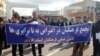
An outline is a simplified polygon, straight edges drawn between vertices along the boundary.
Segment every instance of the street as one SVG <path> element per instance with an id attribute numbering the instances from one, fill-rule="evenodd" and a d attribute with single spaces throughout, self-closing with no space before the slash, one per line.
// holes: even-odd
<path id="1" fill-rule="evenodd" d="M 45 47 L 43 49 L 43 56 L 71 56 L 73 48 L 74 45 L 72 44 L 66 44 L 68 43 L 64 44 L 60 45 L 62 44 L 45 44 Z M 92 42 L 91 40 L 91 45 L 90 43 L 89 47 L 85 47 L 84 50 L 84 56 L 91 56 L 93 52 Z M 24 56 L 32 56 L 31 47 L 27 48 L 24 48 Z M 7 49 L 3 50 L 3 56 L 12 56 L 11 49 L 10 47 L 9 49 Z M 37 51 L 37 56 L 38 56 L 38 49 Z M 18 52 L 17 53 L 18 55 Z"/>

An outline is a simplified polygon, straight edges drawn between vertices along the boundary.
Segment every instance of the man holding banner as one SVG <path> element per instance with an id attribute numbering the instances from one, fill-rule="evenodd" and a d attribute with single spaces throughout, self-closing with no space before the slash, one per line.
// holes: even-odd
<path id="1" fill-rule="evenodd" d="M 45 25 L 45 22 L 41 20 L 42 18 L 40 20 L 40 16 L 35 13 L 37 12 L 33 12 L 32 14 L 33 18 L 30 22 L 31 24 L 44 25 Z M 39 56 L 42 56 L 42 47 L 45 45 L 43 44 L 38 44 L 38 50 Z M 36 51 L 35 44 L 32 44 L 32 51 L 34 56 L 36 56 Z"/>
<path id="2" fill-rule="evenodd" d="M 75 43 L 75 45 L 73 49 L 73 53 L 72 56 L 77 56 L 77 52 L 79 55 L 79 56 L 83 56 L 83 53 L 84 43 L 82 42 L 78 43 Z M 82 21 L 82 18 L 78 16 L 76 18 L 76 25 L 84 23 Z M 75 36 L 77 40 L 77 38 L 80 36 Z"/>
<path id="3" fill-rule="evenodd" d="M 22 56 L 23 56 L 23 44 L 18 44 L 12 43 L 12 56 L 17 56 L 16 51 L 17 53 L 17 45 L 19 49 L 19 55 Z M 12 21 L 11 23 L 20 24 L 20 18 L 18 13 L 16 12 L 13 14 Z M 12 38 L 14 38 L 13 36 Z M 17 38 L 16 40 L 18 40 Z M 15 40 L 14 39 L 14 41 L 15 41 Z"/>
<path id="4" fill-rule="evenodd" d="M 42 56 L 42 50 L 41 47 L 43 42 L 43 44 L 48 43 L 61 43 L 72 42 L 76 42 L 76 44 L 82 44 L 83 47 L 83 42 L 86 42 L 90 40 L 91 25 L 92 24 L 85 23 L 87 24 L 81 24 L 69 26 L 67 28 L 67 26 L 65 27 L 61 26 L 57 26 L 43 25 L 38 25 L 39 22 L 43 22 L 39 20 L 35 21 L 33 21 L 32 24 L 7 24 L 6 27 L 7 43 L 9 44 L 13 44 L 11 43 L 18 44 L 28 44 L 26 43 L 31 44 L 33 44 L 32 48 L 33 54 L 34 56 L 34 52 L 36 56 L 35 44 L 41 44 L 38 46 L 39 50 L 38 48 L 39 52 L 39 56 Z M 33 24 L 34 23 L 36 24 Z M 77 36 L 79 37 L 76 37 Z"/>

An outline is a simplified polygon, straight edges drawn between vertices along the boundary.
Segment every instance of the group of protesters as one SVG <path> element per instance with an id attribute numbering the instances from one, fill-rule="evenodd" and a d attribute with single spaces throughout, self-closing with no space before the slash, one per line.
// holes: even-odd
<path id="1" fill-rule="evenodd" d="M 20 15 L 16 12 L 14 12 L 12 16 L 12 19 L 5 22 L 1 16 L 0 21 L 0 56 L 2 56 L 2 49 L 4 48 L 8 48 L 12 46 L 12 56 L 18 56 L 16 55 L 17 47 L 19 48 L 19 54 L 20 56 L 24 56 L 23 53 L 24 52 L 23 49 L 24 44 L 17 44 L 7 45 L 6 39 L 5 28 L 6 23 L 10 23 L 23 24 L 34 24 L 34 20 L 35 21 L 39 22 L 36 24 L 42 25 L 46 25 L 59 26 L 63 26 L 74 25 L 86 23 L 91 22 L 90 19 L 91 18 L 85 18 L 83 19 L 79 16 L 77 16 L 74 20 L 73 17 L 70 21 L 66 20 L 68 19 L 64 17 L 56 18 L 46 18 L 42 16 L 37 14 L 36 12 L 32 12 L 32 17 L 29 17 L 27 18 L 23 16 L 21 18 Z M 100 17 L 99 15 L 96 19 L 98 20 L 94 23 L 90 23 L 93 24 L 92 30 L 92 34 L 91 35 L 93 38 L 93 47 L 94 47 L 93 49 L 94 53 L 93 51 L 93 56 L 100 56 L 100 44 L 99 39 L 96 38 L 99 37 L 100 37 L 100 35 L 98 35 L 100 32 L 100 25 L 99 27 L 100 23 Z M 85 45 L 85 43 L 88 47 L 90 42 L 82 42 L 80 43 L 73 43 L 74 45 L 72 56 L 83 56 L 83 50 Z M 43 56 L 42 53 L 42 49 L 44 46 L 44 44 L 38 44 L 38 56 Z M 32 52 L 33 56 L 37 56 L 36 51 L 36 44 L 29 44 L 32 48 Z M 64 43 L 59 43 L 62 44 Z M 3 45 L 4 43 L 4 47 Z"/>

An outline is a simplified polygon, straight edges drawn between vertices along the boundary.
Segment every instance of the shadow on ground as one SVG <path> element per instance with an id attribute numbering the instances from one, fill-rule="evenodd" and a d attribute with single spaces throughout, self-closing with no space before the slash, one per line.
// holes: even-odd
<path id="1" fill-rule="evenodd" d="M 58 49 L 56 48 L 61 48 L 60 52 L 61 51 L 65 49 L 68 49 L 74 46 L 74 44 L 68 44 L 64 45 L 61 43 L 59 44 L 58 44 L 49 48 L 49 50 Z"/>

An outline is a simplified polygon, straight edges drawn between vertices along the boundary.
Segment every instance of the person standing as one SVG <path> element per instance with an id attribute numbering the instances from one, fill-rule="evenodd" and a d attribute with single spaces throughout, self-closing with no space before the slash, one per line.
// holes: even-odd
<path id="1" fill-rule="evenodd" d="M 83 42 L 81 43 L 73 43 L 75 44 L 73 50 L 72 56 L 78 56 L 77 54 L 78 52 L 79 56 L 84 56 L 83 55 L 84 43 Z M 78 16 L 77 18 L 76 16 L 76 25 L 84 23 L 82 21 L 82 18 Z M 78 37 L 73 40 L 77 41 L 77 39 L 79 39 L 79 36 L 74 36 L 76 37 Z"/>
<path id="2" fill-rule="evenodd" d="M 100 14 L 98 17 L 97 15 L 96 21 L 97 19 L 96 23 L 93 24 L 92 30 L 93 42 L 93 56 L 100 56 Z"/>
<path id="3" fill-rule="evenodd" d="M 72 17 L 69 23 L 69 25 L 74 25 L 75 23 L 74 17 L 73 19 Z"/>
<path id="4" fill-rule="evenodd" d="M 68 22 L 66 18 L 63 17 L 59 19 L 57 23 L 57 26 L 59 26 L 63 27 L 64 25 L 64 27 L 68 25 Z M 58 44 L 61 45 L 63 45 L 63 43 Z"/>
<path id="5" fill-rule="evenodd" d="M 67 26 L 68 24 L 68 22 L 66 18 L 61 18 L 58 23 L 58 26 Z"/>
<path id="6" fill-rule="evenodd" d="M 56 21 L 57 19 L 52 18 L 50 24 L 52 26 L 57 26 L 57 23 L 59 22 Z"/>
<path id="7" fill-rule="evenodd" d="M 90 18 L 85 16 L 84 15 L 83 22 L 84 23 L 92 23 L 92 21 L 90 21 Z M 86 46 L 87 47 L 88 46 L 89 47 L 90 42 L 85 42 L 84 44 L 84 48 Z"/>
<path id="8" fill-rule="evenodd" d="M 2 17 L 0 17 L 0 56 L 2 55 L 3 43 L 3 42 L 5 39 L 6 38 L 5 31 L 4 21 Z"/>
<path id="9" fill-rule="evenodd" d="M 46 22 L 45 22 L 43 17 L 42 16 L 38 16 L 37 22 L 38 20 L 40 26 L 41 25 L 46 25 Z M 39 56 L 43 56 L 42 53 L 42 49 L 44 46 L 44 44 L 38 44 L 38 52 Z"/>
<path id="10" fill-rule="evenodd" d="M 19 49 L 19 54 L 20 56 L 24 56 L 23 53 L 23 44 L 17 44 L 19 45 L 15 44 L 12 44 L 12 56 L 17 56 L 16 53 L 17 49 L 17 45 Z M 12 23 L 20 24 L 20 18 L 18 13 L 16 12 L 13 14 L 12 20 L 11 24 Z"/>
<path id="11" fill-rule="evenodd" d="M 33 12 L 32 15 L 33 16 L 32 20 L 30 20 L 26 23 L 34 24 L 45 25 L 45 22 L 42 20 L 41 19 L 36 13 L 37 12 Z M 42 47 L 44 47 L 44 44 L 38 44 L 38 51 L 39 55 L 37 56 L 42 56 Z M 35 44 L 32 44 L 32 52 L 33 56 L 36 56 L 36 49 Z"/>

